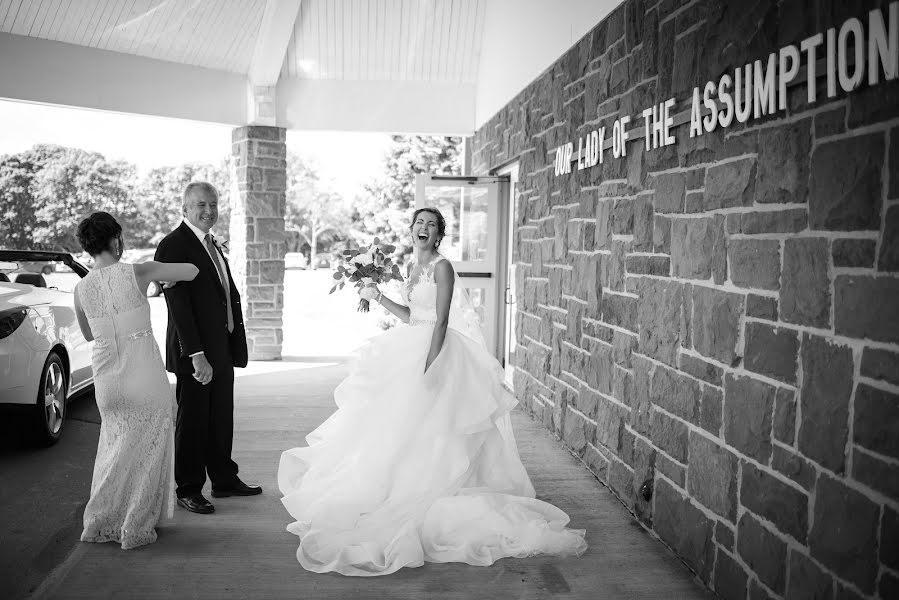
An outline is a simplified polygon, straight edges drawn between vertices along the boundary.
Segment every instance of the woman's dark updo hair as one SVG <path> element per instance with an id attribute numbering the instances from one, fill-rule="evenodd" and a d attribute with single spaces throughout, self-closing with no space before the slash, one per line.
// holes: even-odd
<path id="1" fill-rule="evenodd" d="M 410 227 L 410 232 L 419 215 L 425 212 L 433 214 L 437 217 L 438 235 L 438 239 L 434 248 L 438 248 L 445 235 L 446 227 L 446 223 L 442 214 L 438 209 L 431 207 L 426 207 L 415 210 L 412 216 Z"/>
<path id="2" fill-rule="evenodd" d="M 77 230 L 77 238 L 83 249 L 92 256 L 96 256 L 107 250 L 116 255 L 116 253 L 112 247 L 112 240 L 121 239 L 122 227 L 109 213 L 102 211 L 97 211 L 88 216 L 79 223 Z"/>

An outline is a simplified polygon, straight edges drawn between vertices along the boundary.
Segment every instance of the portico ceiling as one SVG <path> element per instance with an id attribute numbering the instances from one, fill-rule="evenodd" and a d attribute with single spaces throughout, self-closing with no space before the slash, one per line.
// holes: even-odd
<path id="1" fill-rule="evenodd" d="M 248 123 L 275 124 L 289 128 L 432 133 L 469 133 L 490 116 L 501 98 L 508 100 L 615 6 L 618 1 L 564 0 L 0 0 L 0 97 L 30 101 L 243 125 Z M 505 63 L 505 71 L 491 74 Z M 534 47 L 542 53 L 534 60 Z"/>

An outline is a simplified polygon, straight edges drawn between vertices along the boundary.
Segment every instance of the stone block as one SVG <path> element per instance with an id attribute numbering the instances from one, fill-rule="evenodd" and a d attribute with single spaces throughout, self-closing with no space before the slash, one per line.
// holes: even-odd
<path id="1" fill-rule="evenodd" d="M 581 457 L 586 449 L 588 441 L 593 438 L 592 432 L 594 426 L 587 421 L 584 417 L 566 406 L 562 429 L 562 438 L 568 447 Z"/>
<path id="2" fill-rule="evenodd" d="M 694 506 L 689 499 L 663 479 L 657 479 L 655 485 L 653 516 L 654 527 L 660 538 L 672 548 L 700 577 L 704 581 L 708 580 L 714 560 L 714 544 L 712 540 L 714 528 L 714 522 L 707 518 L 703 512 Z"/>
<path id="3" fill-rule="evenodd" d="M 707 386 L 703 386 L 700 413 L 700 426 L 718 438 L 721 432 L 723 404 L 723 392 L 718 388 Z"/>
<path id="4" fill-rule="evenodd" d="M 859 383 L 855 394 L 853 432 L 853 442 L 880 454 L 899 459 L 899 395 L 873 387 L 864 383 Z"/>
<path id="5" fill-rule="evenodd" d="M 670 243 L 672 226 L 670 218 L 655 214 L 653 222 L 653 251 L 661 253 L 670 253 Z"/>
<path id="6" fill-rule="evenodd" d="M 755 322 L 747 322 L 745 332 L 745 369 L 791 384 L 796 382 L 799 341 L 798 334 L 795 330 L 779 329 L 767 324 Z"/>
<path id="7" fill-rule="evenodd" d="M 684 202 L 686 185 L 684 173 L 679 172 L 674 173 L 667 173 L 653 176 L 648 185 L 654 189 L 653 202 L 653 208 L 655 213 L 680 213 L 684 212 Z"/>
<path id="8" fill-rule="evenodd" d="M 882 166 L 885 147 L 884 134 L 879 132 L 873 134 L 848 137 L 821 144 L 812 152 L 809 203 L 809 224 L 812 229 L 837 231 L 880 230 L 880 210 L 882 190 Z"/>
<path id="9" fill-rule="evenodd" d="M 846 109 L 842 105 L 834 109 L 819 113 L 814 118 L 814 134 L 817 139 L 834 135 L 845 132 L 845 117 Z"/>
<path id="10" fill-rule="evenodd" d="M 688 465 L 688 483 L 687 492 L 698 502 L 717 514 L 732 522 L 736 522 L 737 486 L 737 473 L 738 461 L 736 456 L 725 448 L 700 434 L 691 431 L 689 438 Z"/>
<path id="11" fill-rule="evenodd" d="M 286 138 L 286 128 L 267 126 L 243 126 L 232 129 L 232 143 L 249 140 L 284 141 Z"/>
<path id="12" fill-rule="evenodd" d="M 623 198 L 615 200 L 612 212 L 612 233 L 620 235 L 630 235 L 633 233 L 634 221 L 634 207 L 632 198 Z"/>
<path id="13" fill-rule="evenodd" d="M 887 211 L 884 221 L 884 231 L 880 238 L 881 242 L 880 250 L 877 267 L 880 272 L 895 272 L 899 271 L 899 205 L 894 204 Z M 895 174 L 899 177 L 899 171 Z"/>
<path id="14" fill-rule="evenodd" d="M 612 325 L 636 332 L 637 328 L 637 311 L 638 305 L 637 298 L 626 295 L 604 292 L 602 296 L 601 305 L 601 317 L 603 321 Z"/>
<path id="15" fill-rule="evenodd" d="M 722 383 L 723 370 L 718 366 L 701 358 L 680 352 L 678 366 L 680 370 L 696 378 L 716 386 L 720 387 Z"/>
<path id="16" fill-rule="evenodd" d="M 727 241 L 729 265 L 728 269 L 731 280 L 736 286 L 769 290 L 777 290 L 780 286 L 780 244 L 778 240 L 732 239 Z"/>
<path id="17" fill-rule="evenodd" d="M 726 364 L 732 364 L 738 356 L 737 351 L 740 318 L 743 311 L 744 297 L 737 294 L 699 286 L 693 286 L 693 313 L 695 317 L 692 324 L 692 342 L 697 351 L 706 356 Z"/>
<path id="18" fill-rule="evenodd" d="M 809 548 L 812 557 L 842 578 L 854 584 L 866 594 L 873 593 L 878 570 L 877 557 L 877 537 L 880 514 L 879 506 L 859 492 L 823 473 L 818 479 L 816 486 L 813 521 L 809 537 Z"/>
<path id="19" fill-rule="evenodd" d="M 885 350 L 867 347 L 863 351 L 860 370 L 861 375 L 875 379 L 882 380 L 895 385 L 899 385 L 899 354 Z"/>
<path id="20" fill-rule="evenodd" d="M 834 267 L 867 268 L 873 268 L 875 262 L 876 240 L 870 239 L 848 238 L 834 240 L 832 244 L 832 255 Z"/>
<path id="21" fill-rule="evenodd" d="M 783 594 L 786 580 L 786 559 L 787 547 L 785 542 L 767 529 L 751 513 L 745 512 L 739 521 L 737 531 L 737 553 L 743 560 L 758 576 L 763 583 L 778 594 Z"/>
<path id="22" fill-rule="evenodd" d="M 594 248 L 597 250 L 602 250 L 610 248 L 612 239 L 612 209 L 614 205 L 614 201 L 601 199 L 596 202 L 596 206 L 594 240 Z"/>
<path id="23" fill-rule="evenodd" d="M 784 233 L 796 233 L 808 229 L 808 211 L 804 208 L 796 208 L 777 211 L 749 212 L 741 214 L 739 233 L 747 234 Z"/>
<path id="24" fill-rule="evenodd" d="M 808 496 L 794 487 L 783 482 L 748 462 L 744 462 L 742 469 L 742 481 L 740 489 L 740 503 L 755 514 L 768 520 L 780 531 L 791 536 L 802 544 L 806 544 L 808 528 Z"/>
<path id="25" fill-rule="evenodd" d="M 778 306 L 777 299 L 769 297 L 752 294 L 748 294 L 746 302 L 746 316 L 750 317 L 775 321 L 778 319 Z"/>
<path id="26" fill-rule="evenodd" d="M 637 304 L 637 321 L 639 325 L 639 345 L 642 352 L 669 365 L 677 365 L 677 352 L 680 342 L 679 320 L 683 304 L 683 286 L 676 282 L 646 279 L 640 287 L 640 300 Z"/>
<path id="27" fill-rule="evenodd" d="M 714 278 L 715 283 L 721 283 L 725 280 L 727 271 L 724 220 L 723 215 L 715 215 L 710 217 L 674 219 L 672 223 L 671 240 L 671 252 L 672 272 L 675 277 L 704 280 Z"/>
<path id="28" fill-rule="evenodd" d="M 685 206 L 683 212 L 689 214 L 706 212 L 705 201 L 705 193 L 701 190 L 694 191 L 687 191 L 685 198 Z"/>
<path id="29" fill-rule="evenodd" d="M 706 179 L 704 204 L 705 210 L 750 206 L 753 202 L 756 183 L 756 160 L 752 158 L 744 158 L 723 163 L 708 168 Z"/>
<path id="30" fill-rule="evenodd" d="M 623 427 L 623 423 L 627 416 L 627 411 L 618 405 L 611 402 L 604 398 L 600 397 L 597 403 L 596 416 L 596 429 L 595 440 L 597 444 L 601 444 L 607 448 L 617 452 L 619 441 L 620 432 Z"/>
<path id="31" fill-rule="evenodd" d="M 735 545 L 735 532 L 733 528 L 723 522 L 720 521 L 716 523 L 715 530 L 715 542 L 725 549 L 729 552 L 733 552 Z"/>
<path id="32" fill-rule="evenodd" d="M 899 343 L 899 304 L 896 300 L 899 296 L 899 279 L 882 277 L 846 275 L 836 277 L 834 284 L 834 325 L 837 334 L 892 343 Z"/>
<path id="33" fill-rule="evenodd" d="M 796 406 L 795 395 L 793 391 L 783 388 L 778 388 L 776 395 L 773 423 L 773 434 L 775 439 L 789 445 L 793 444 L 795 440 L 796 422 Z"/>
<path id="34" fill-rule="evenodd" d="M 812 120 L 808 118 L 800 121 L 760 131 L 758 166 L 758 176 L 755 197 L 759 203 L 805 203 L 808 195 L 809 161 L 809 154 L 811 147 L 811 126 Z"/>
<path id="35" fill-rule="evenodd" d="M 281 260 L 267 260 L 259 261 L 260 273 L 260 282 L 263 284 L 279 284 L 283 283 L 284 277 L 284 262 L 282 258 Z"/>
<path id="36" fill-rule="evenodd" d="M 822 328 L 828 328 L 830 324 L 831 303 L 829 269 L 829 245 L 827 239 L 807 238 L 786 239 L 784 247 L 783 270 L 781 282 L 780 315 L 785 322 Z"/>
<path id="37" fill-rule="evenodd" d="M 653 218 L 654 214 L 650 198 L 645 195 L 635 197 L 633 201 L 633 250 L 643 252 L 651 252 L 653 249 Z M 667 275 L 667 271 L 663 274 Z"/>
<path id="38" fill-rule="evenodd" d="M 885 565 L 895 570 L 899 571 L 899 512 L 888 506 L 884 506 L 880 529 L 880 561 Z"/>
<path id="39" fill-rule="evenodd" d="M 627 255 L 625 259 L 625 267 L 627 274 L 641 274 L 668 277 L 670 273 L 670 257 L 662 255 Z"/>
<path id="40" fill-rule="evenodd" d="M 771 453 L 772 414 L 775 395 L 775 388 L 761 381 L 747 377 L 728 374 L 725 378 L 724 421 L 724 438 L 729 445 L 764 464 L 768 463 Z"/>
<path id="41" fill-rule="evenodd" d="M 773 445 L 773 451 L 771 465 L 776 471 L 782 474 L 798 484 L 803 488 L 810 491 L 814 486 L 817 476 L 817 470 L 811 463 L 792 451 L 785 448 L 779 445 Z"/>
<path id="42" fill-rule="evenodd" d="M 650 383 L 648 393 L 649 399 L 655 404 L 667 411 L 691 423 L 698 423 L 700 403 L 702 395 L 701 384 L 694 380 L 673 369 L 658 365 L 650 372 Z"/>
<path id="43" fill-rule="evenodd" d="M 673 458 L 681 462 L 687 462 L 688 428 L 683 422 L 657 410 L 652 410 L 650 418 L 650 436 L 654 444 Z"/>
<path id="44" fill-rule="evenodd" d="M 728 553 L 718 550 L 713 580 L 713 586 L 714 590 L 719 597 L 725 600 L 745 600 L 748 583 L 748 576 L 741 566 Z"/>
<path id="45" fill-rule="evenodd" d="M 857 449 L 853 453 L 852 478 L 872 489 L 880 492 L 889 498 L 899 498 L 899 467 L 894 463 L 889 463 Z"/>
<path id="46" fill-rule="evenodd" d="M 801 356 L 803 377 L 800 395 L 800 408 L 801 420 L 799 425 L 798 446 L 801 453 L 838 474 L 843 473 L 845 462 L 844 452 L 848 436 L 849 406 L 853 386 L 854 366 L 852 351 L 849 347 L 836 344 L 823 337 L 807 334 L 803 334 Z"/>
<path id="47" fill-rule="evenodd" d="M 833 583 L 832 576 L 816 564 L 812 559 L 793 549 L 790 553 L 789 566 L 789 584 L 787 588 L 786 598 L 801 600 L 816 600 L 825 598 L 830 599 L 833 595 Z"/>

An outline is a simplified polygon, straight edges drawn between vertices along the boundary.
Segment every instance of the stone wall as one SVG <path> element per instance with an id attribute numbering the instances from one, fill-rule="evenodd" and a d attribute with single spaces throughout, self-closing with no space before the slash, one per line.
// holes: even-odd
<path id="1" fill-rule="evenodd" d="M 520 165 L 515 252 L 518 306 L 515 392 L 520 402 L 577 453 L 591 470 L 709 586 L 724 598 L 899 598 L 899 83 L 894 81 L 827 98 L 808 105 L 804 84 L 791 91 L 785 111 L 690 139 L 687 126 L 676 128 L 677 143 L 666 148 L 644 151 L 640 111 L 675 96 L 678 111 L 689 108 L 693 88 L 855 16 L 867 26 L 867 11 L 886 2 L 627 0 L 477 132 L 471 142 L 473 174 L 486 174 L 515 159 Z M 627 157 L 555 177 L 554 148 L 624 115 L 631 115 L 637 139 L 627 145 Z M 603 532 L 592 532 L 593 545 L 601 548 Z"/>
<path id="2" fill-rule="evenodd" d="M 246 126 L 232 130 L 232 207 L 230 229 L 231 269 L 243 300 L 244 319 L 250 360 L 280 360 L 283 338 L 282 320 L 284 280 L 286 185 L 286 129 L 266 126 Z"/>

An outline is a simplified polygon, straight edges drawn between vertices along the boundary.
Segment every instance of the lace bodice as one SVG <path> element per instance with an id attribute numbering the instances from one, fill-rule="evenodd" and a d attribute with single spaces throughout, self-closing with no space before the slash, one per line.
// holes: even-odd
<path id="1" fill-rule="evenodd" d="M 434 324 L 437 319 L 437 285 L 434 277 L 437 264 L 443 261 L 449 262 L 445 257 L 439 256 L 426 265 L 422 265 L 418 277 L 413 277 L 417 263 L 411 262 L 410 275 L 404 282 L 401 291 L 403 300 L 410 310 L 410 324 Z M 483 344 L 484 340 L 479 319 L 469 298 L 457 276 L 450 308 L 449 327 Z"/>
<path id="2" fill-rule="evenodd" d="M 133 264 L 119 262 L 112 265 L 91 271 L 76 287 L 76 293 L 86 316 L 90 319 L 97 319 L 108 318 L 149 305 L 144 294 L 139 291 L 136 281 Z"/>

